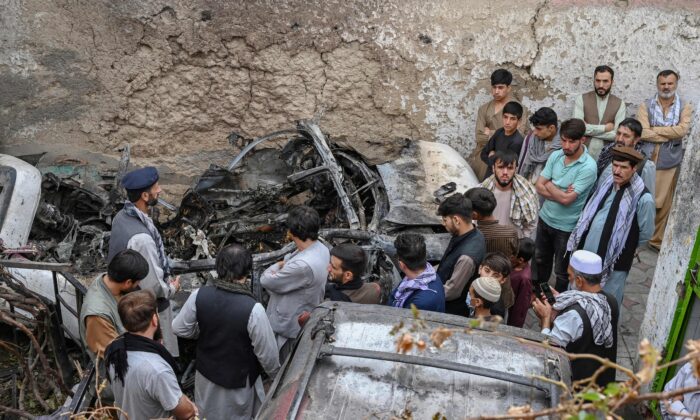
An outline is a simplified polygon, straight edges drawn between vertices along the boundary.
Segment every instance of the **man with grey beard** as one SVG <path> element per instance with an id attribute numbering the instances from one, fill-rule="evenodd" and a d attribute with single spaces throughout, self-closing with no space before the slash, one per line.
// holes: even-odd
<path id="1" fill-rule="evenodd" d="M 663 70 L 657 76 L 657 94 L 641 104 L 638 111 L 638 119 L 642 125 L 643 129 L 641 137 L 643 151 L 656 165 L 656 210 L 655 231 L 648 245 L 659 251 L 672 202 L 678 176 L 678 169 L 682 161 L 684 152 L 683 139 L 689 131 L 693 110 L 692 105 L 680 97 L 676 91 L 679 79 L 679 75 L 674 70 Z"/>

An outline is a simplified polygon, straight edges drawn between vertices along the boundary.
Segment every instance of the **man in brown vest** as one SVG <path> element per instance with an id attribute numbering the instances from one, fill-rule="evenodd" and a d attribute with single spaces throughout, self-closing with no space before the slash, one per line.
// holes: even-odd
<path id="1" fill-rule="evenodd" d="M 503 109 L 507 103 L 512 101 L 519 102 L 512 94 L 511 84 L 513 80 L 512 74 L 507 69 L 497 69 L 492 74 L 490 78 L 491 82 L 491 92 L 493 99 L 479 107 L 477 115 L 475 138 L 476 143 L 475 148 L 468 159 L 469 164 L 480 181 L 484 180 L 487 169 L 487 165 L 481 160 L 480 155 L 482 150 L 497 130 L 503 127 Z M 527 122 L 528 118 L 527 111 L 523 106 L 523 112 L 518 125 L 518 131 L 524 136 L 527 132 Z"/>
<path id="2" fill-rule="evenodd" d="M 595 68 L 594 73 L 594 90 L 577 96 L 574 105 L 573 118 L 583 119 L 587 125 L 585 135 L 590 138 L 588 146 L 588 152 L 596 161 L 600 152 L 606 144 L 615 140 L 616 128 L 626 115 L 626 105 L 620 98 L 610 93 L 613 84 L 614 70 L 608 66 L 602 65 Z"/>

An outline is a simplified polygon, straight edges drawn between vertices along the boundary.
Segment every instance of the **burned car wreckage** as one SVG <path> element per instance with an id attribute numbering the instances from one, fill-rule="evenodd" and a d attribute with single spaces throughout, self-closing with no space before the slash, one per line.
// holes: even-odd
<path id="1" fill-rule="evenodd" d="M 211 259 L 220 248 L 231 242 L 241 243 L 256 253 L 254 282 L 265 267 L 290 252 L 292 246 L 285 237 L 285 215 L 291 206 L 302 204 L 311 206 L 319 212 L 323 223 L 321 237 L 329 243 L 346 240 L 358 242 L 370 252 L 368 281 L 381 281 L 380 266 L 392 271 L 385 253 L 392 254 L 391 236 L 407 230 L 428 234 L 430 260 L 438 260 L 448 239 L 435 212 L 439 199 L 455 191 L 463 191 L 478 184 L 475 176 L 464 160 L 450 147 L 442 144 L 419 141 L 408 142 L 399 157 L 393 161 L 372 167 L 358 154 L 348 149 L 332 146 L 316 124 L 301 120 L 295 129 L 278 131 L 248 142 L 226 168 L 211 166 L 185 194 L 178 208 L 160 200 L 172 217 L 159 224 L 168 254 L 174 259 L 176 272 L 206 271 L 213 267 Z M 90 275 L 104 270 L 112 218 L 121 207 L 125 196 L 118 183 L 129 166 L 129 147 L 124 150 L 118 169 L 99 172 L 84 162 L 66 159 L 37 166 L 42 174 L 41 192 L 28 243 L 13 247 L 5 244 L 2 252 L 6 255 L 25 255 L 28 259 L 72 264 L 75 272 Z M 157 223 L 164 218 L 157 207 L 153 216 Z M 41 156 L 21 157 L 31 163 L 36 163 Z M 259 147 L 282 142 L 283 148 Z"/>
<path id="2" fill-rule="evenodd" d="M 328 247 L 348 240 L 361 245 L 369 255 L 365 281 L 379 282 L 385 298 L 401 278 L 393 260 L 393 235 L 407 231 L 422 233 L 427 239 L 429 260 L 438 262 L 449 240 L 436 213 L 438 201 L 456 191 L 461 192 L 479 183 L 466 161 L 447 145 L 421 141 L 407 141 L 396 160 L 373 166 L 356 152 L 331 143 L 314 122 L 300 120 L 295 128 L 275 132 L 249 141 L 233 133 L 228 139 L 242 149 L 226 167 L 211 166 L 186 193 L 177 207 L 162 201 L 152 216 L 162 233 L 166 250 L 173 260 L 175 273 L 187 274 L 183 291 L 175 300 L 182 302 L 191 290 L 202 285 L 213 275 L 214 259 L 218 249 L 235 241 L 254 251 L 252 282 L 254 295 L 263 302 L 267 299 L 257 280 L 263 270 L 295 249 L 286 236 L 285 218 L 289 207 L 302 204 L 316 208 L 322 219 L 321 239 Z M 127 145 L 116 168 L 99 171 L 85 162 L 69 159 L 44 163 L 41 155 L 21 156 L 23 165 L 32 167 L 22 181 L 31 187 L 17 185 L 22 179 L 19 159 L 0 154 L 0 239 L 1 266 L 28 288 L 58 308 L 57 322 L 65 333 L 80 348 L 77 319 L 85 287 L 76 277 L 86 281 L 104 270 L 112 218 L 122 206 L 125 196 L 119 183 L 129 166 L 129 149 Z M 12 195 L 17 196 L 21 189 L 23 208 L 13 210 Z M 70 403 L 73 412 L 86 403 L 81 396 Z"/>

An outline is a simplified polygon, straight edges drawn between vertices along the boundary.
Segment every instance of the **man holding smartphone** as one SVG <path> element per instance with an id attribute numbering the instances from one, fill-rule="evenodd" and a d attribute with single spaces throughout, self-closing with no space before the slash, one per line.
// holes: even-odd
<path id="1" fill-rule="evenodd" d="M 565 348 L 567 352 L 578 354 L 586 353 L 597 355 L 615 362 L 617 351 L 617 327 L 619 312 L 617 301 L 612 295 L 604 291 L 601 286 L 602 260 L 596 253 L 580 249 L 572 254 L 568 269 L 570 289 L 562 293 L 553 292 L 555 299 L 554 305 L 550 305 L 546 296 L 542 295 L 533 301 L 533 308 L 540 321 L 542 333 L 550 337 L 552 343 Z M 602 364 L 592 359 L 586 358 L 571 361 L 572 379 L 574 381 L 592 377 Z M 615 380 L 615 369 L 608 369 L 598 376 L 596 383 L 602 387 Z"/>

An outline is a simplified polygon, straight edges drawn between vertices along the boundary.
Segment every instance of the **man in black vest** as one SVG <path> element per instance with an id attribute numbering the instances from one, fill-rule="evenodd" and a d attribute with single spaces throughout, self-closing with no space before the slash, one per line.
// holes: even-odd
<path id="1" fill-rule="evenodd" d="M 565 348 L 567 352 L 577 354 L 593 354 L 615 362 L 617 351 L 617 327 L 619 315 L 619 307 L 614 297 L 602 289 L 600 285 L 602 266 L 602 259 L 594 253 L 580 249 L 571 256 L 568 271 L 571 289 L 560 294 L 555 291 L 556 303 L 551 307 L 544 295 L 534 300 L 533 307 L 542 327 L 542 333 L 550 337 L 553 343 Z M 600 363 L 593 359 L 584 358 L 571 361 L 572 373 L 572 380 L 577 381 L 593 376 L 600 367 Z M 615 380 L 615 369 L 606 369 L 598 377 L 596 382 L 601 388 Z M 553 309 L 558 314 L 552 321 Z"/>
<path id="2" fill-rule="evenodd" d="M 615 140 L 604 148 L 601 153 L 597 163 L 599 181 L 612 172 L 612 149 L 616 146 L 623 146 L 632 148 L 642 153 L 644 158 L 637 166 L 637 170 L 652 198 L 655 198 L 656 174 L 656 164 L 646 156 L 640 140 L 643 130 L 641 123 L 634 118 L 627 118 L 620 123 L 617 129 Z"/>
<path id="3" fill-rule="evenodd" d="M 637 168 L 643 161 L 643 154 L 631 148 L 616 146 L 613 150 L 612 173 L 599 180 L 598 185 L 582 212 L 578 222 L 571 234 L 567 246 L 567 251 L 583 249 L 599 254 L 603 261 L 603 267 L 601 285 L 605 291 L 615 296 L 618 304 L 622 304 L 626 279 L 632 265 L 636 249 L 646 243 L 652 236 L 654 229 L 655 202 L 638 173 Z"/>
<path id="4" fill-rule="evenodd" d="M 443 226 L 452 236 L 437 269 L 437 273 L 444 285 L 446 303 L 444 312 L 468 317 L 468 310 L 466 299 L 471 281 L 478 277 L 478 269 L 486 253 L 486 246 L 483 234 L 473 225 L 471 216 L 472 212 L 471 202 L 463 194 L 457 193 L 442 201 L 438 209 L 438 213 L 442 218 Z"/>
<path id="5" fill-rule="evenodd" d="M 148 274 L 140 283 L 140 288 L 150 290 L 155 294 L 158 304 L 158 311 L 163 330 L 163 344 L 174 357 L 179 357 L 178 342 L 170 327 L 173 315 L 170 305 L 170 299 L 180 288 L 179 277 L 171 278 L 170 273 L 170 261 L 165 252 L 161 236 L 149 214 L 149 209 L 158 203 L 158 197 L 162 190 L 158 183 L 159 177 L 158 171 L 151 166 L 128 172 L 122 179 L 122 186 L 126 189 L 127 197 L 122 210 L 117 213 L 113 220 L 109 244 L 107 263 L 111 262 L 116 254 L 126 249 L 133 249 L 145 258 L 149 267 Z"/>
<path id="6" fill-rule="evenodd" d="M 280 366 L 275 336 L 264 309 L 253 297 L 247 276 L 252 266 L 252 254 L 240 245 L 230 245 L 220 251 L 216 260 L 216 269 L 218 276 L 213 286 L 202 287 L 191 294 L 173 322 L 173 329 L 178 336 L 186 338 L 197 338 L 197 350 L 195 388 L 195 401 L 203 418 L 216 419 L 250 419 L 255 416 L 264 396 L 260 374 L 264 370 L 270 377 L 274 377 Z"/>

